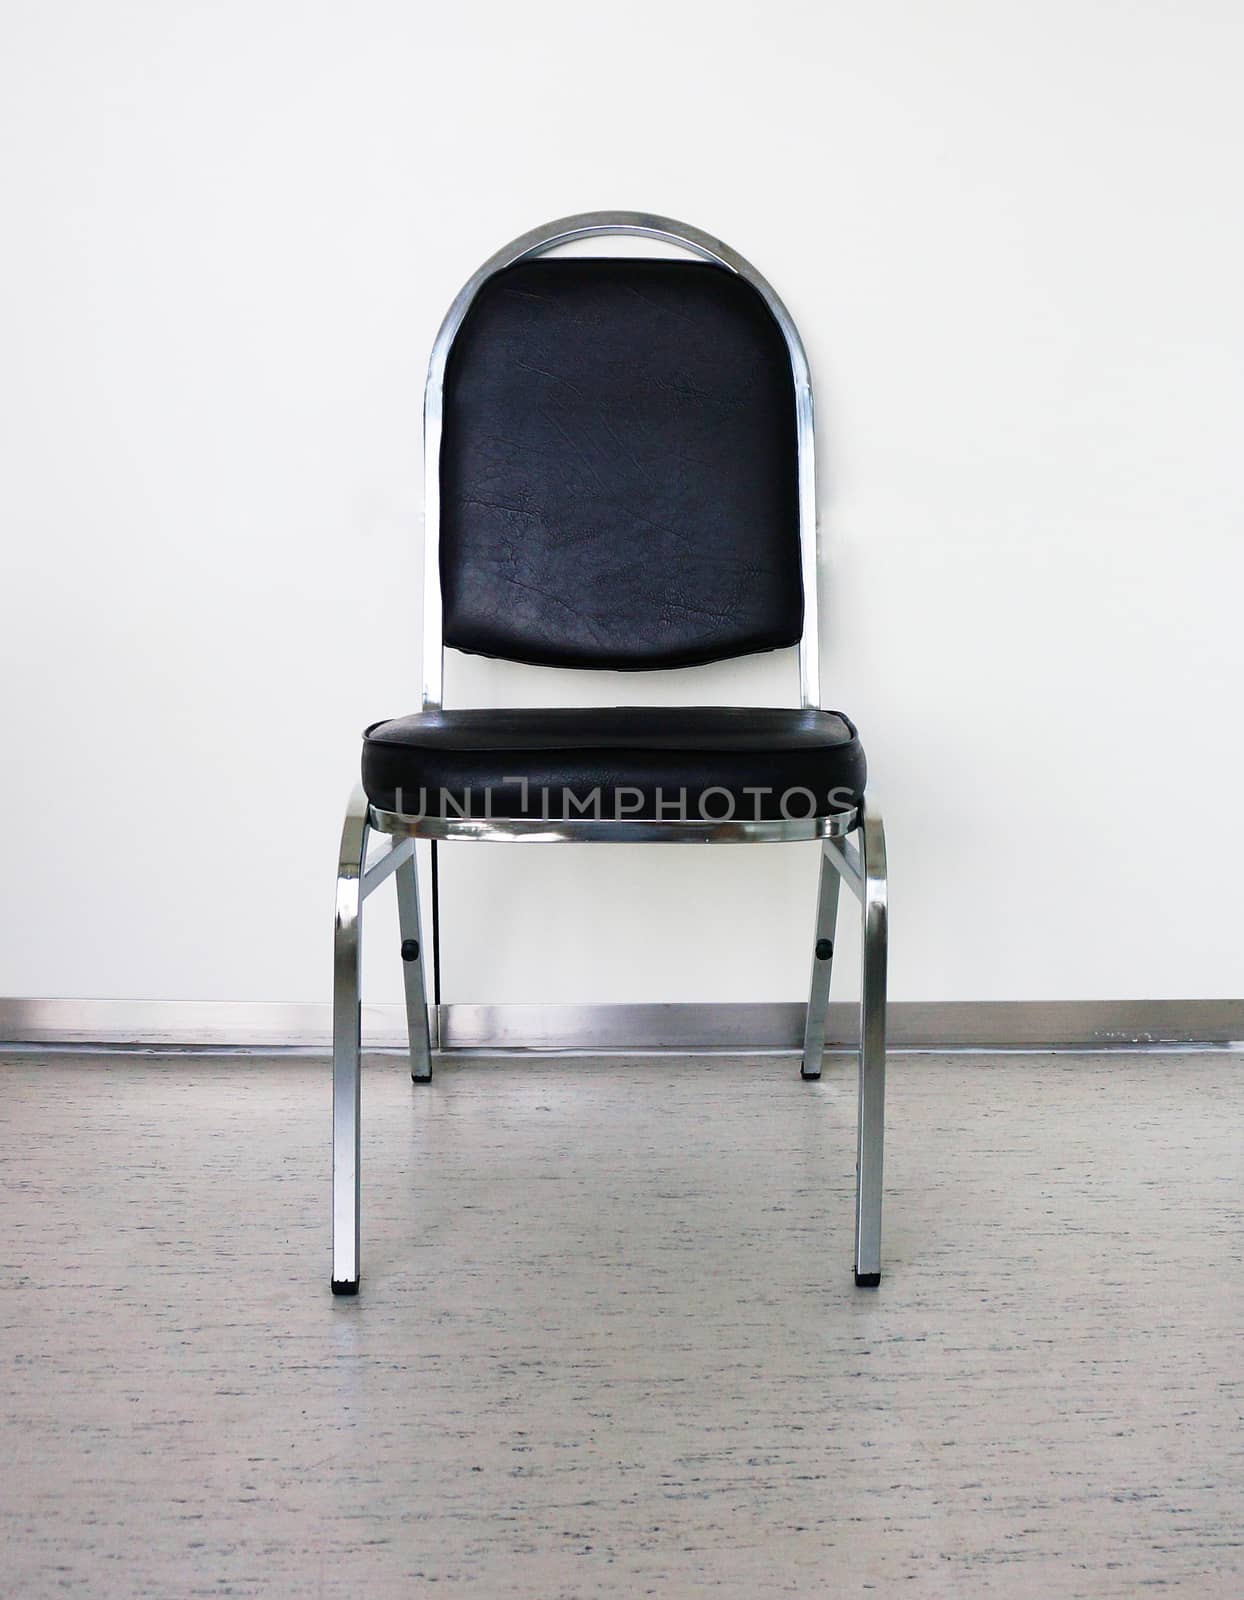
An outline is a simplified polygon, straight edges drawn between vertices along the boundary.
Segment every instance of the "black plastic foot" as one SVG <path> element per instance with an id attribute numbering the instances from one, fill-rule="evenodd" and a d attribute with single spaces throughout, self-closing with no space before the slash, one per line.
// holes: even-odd
<path id="1" fill-rule="evenodd" d="M 413 1083 L 420 1084 L 430 1084 L 432 1081 L 432 1073 L 421 1076 L 412 1072 L 411 1077 Z"/>
<path id="2" fill-rule="evenodd" d="M 821 1077 L 821 1073 L 819 1070 L 815 1072 L 810 1072 L 806 1071 L 801 1068 L 801 1079 L 806 1082 L 819 1081 Z"/>
<path id="3" fill-rule="evenodd" d="M 871 1273 L 861 1273 L 857 1271 L 855 1275 L 855 1286 L 860 1287 L 874 1288 L 879 1286 L 881 1281 L 881 1272 Z"/>
<path id="4" fill-rule="evenodd" d="M 337 1296 L 352 1296 L 357 1295 L 359 1287 L 359 1280 L 339 1280 L 333 1279 L 331 1283 L 332 1293 Z"/>

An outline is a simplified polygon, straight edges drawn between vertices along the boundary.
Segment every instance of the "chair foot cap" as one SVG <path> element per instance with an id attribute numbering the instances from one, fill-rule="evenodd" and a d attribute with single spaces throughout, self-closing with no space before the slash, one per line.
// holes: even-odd
<path id="1" fill-rule="evenodd" d="M 810 1072 L 806 1071 L 801 1068 L 801 1081 L 810 1082 L 820 1081 L 821 1073 L 819 1070 L 815 1072 Z"/>
<path id="2" fill-rule="evenodd" d="M 432 1082 L 434 1076 L 430 1072 L 425 1075 L 419 1075 L 412 1072 L 411 1077 L 412 1082 L 418 1084 L 428 1084 Z"/>
<path id="3" fill-rule="evenodd" d="M 881 1272 L 867 1273 L 862 1273 L 855 1271 L 855 1286 L 860 1287 L 874 1288 L 879 1286 L 881 1281 Z"/>
<path id="4" fill-rule="evenodd" d="M 336 1296 L 353 1296 L 358 1294 L 359 1286 L 359 1280 L 339 1280 L 333 1279 L 331 1283 L 332 1293 Z"/>

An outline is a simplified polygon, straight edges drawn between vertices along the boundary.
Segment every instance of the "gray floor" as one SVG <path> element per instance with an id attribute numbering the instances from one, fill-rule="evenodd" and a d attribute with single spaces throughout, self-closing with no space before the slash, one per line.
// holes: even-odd
<path id="1" fill-rule="evenodd" d="M 891 1064 L 886 1283 L 869 1293 L 850 1282 L 854 1097 L 845 1063 L 807 1087 L 790 1059 L 455 1062 L 430 1090 L 414 1090 L 395 1058 L 371 1060 L 365 1084 L 364 1293 L 354 1302 L 327 1293 L 327 1069 L 309 1060 L 0 1057 L 6 1259 L 0 1314 L 0 1573 L 11 1596 L 515 1597 L 864 1595 L 1086 1597 L 1244 1593 L 1241 1212 L 1244 1207 L 1244 1060 L 1226 1055 L 899 1059 Z"/>

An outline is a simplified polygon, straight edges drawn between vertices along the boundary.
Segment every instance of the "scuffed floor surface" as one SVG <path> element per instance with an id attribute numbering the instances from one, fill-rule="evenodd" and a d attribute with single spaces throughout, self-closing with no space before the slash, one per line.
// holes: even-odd
<path id="1" fill-rule="evenodd" d="M 792 1059 L 515 1060 L 441 1065 L 433 1088 L 413 1089 L 398 1058 L 369 1058 L 365 1084 L 363 1295 L 336 1301 L 328 1294 L 328 1072 L 323 1061 L 106 1057 L 0 1057 L 5 1261 L 0 1311 L 0 1569 L 6 1595 L 171 1600 L 192 1596 L 593 1600 L 597 1597 L 799 1596 L 1232 1597 L 1244 1594 L 1244 1274 L 1244 1060 L 1209 1055 L 896 1059 L 891 1063 L 885 1279 L 880 1291 L 855 1291 L 851 1276 L 854 1098 L 849 1064 L 830 1060 L 821 1086 L 802 1085 Z"/>

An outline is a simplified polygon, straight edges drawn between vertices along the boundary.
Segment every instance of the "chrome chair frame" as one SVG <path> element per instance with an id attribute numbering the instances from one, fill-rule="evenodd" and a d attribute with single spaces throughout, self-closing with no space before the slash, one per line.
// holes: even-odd
<path id="1" fill-rule="evenodd" d="M 370 807 L 360 784 L 348 803 L 339 852 L 334 941 L 332 1287 L 335 1294 L 356 1294 L 360 1275 L 360 957 L 363 902 L 390 875 L 397 891 L 412 1080 L 430 1082 L 432 1062 L 415 840 L 432 840 L 434 873 L 437 841 L 696 843 L 775 843 L 817 839 L 821 842 L 819 886 L 801 1073 L 806 1081 L 821 1077 L 840 884 L 844 880 L 861 904 L 863 951 L 859 1054 L 855 1283 L 869 1288 L 880 1283 L 886 1044 L 887 891 L 884 829 L 879 811 L 867 800 L 858 812 L 785 820 L 721 821 L 494 818 L 411 816 Z M 439 557 L 442 390 L 448 352 L 479 288 L 493 273 L 576 240 L 611 235 L 650 237 L 711 261 L 745 278 L 763 297 L 787 341 L 795 387 L 801 563 L 805 613 L 799 652 L 800 705 L 815 708 L 820 704 L 818 606 L 819 535 L 815 485 L 813 401 L 807 358 L 798 331 L 779 297 L 753 266 L 718 239 L 669 218 L 615 210 L 570 216 L 524 234 L 493 255 L 465 284 L 442 323 L 430 357 L 424 412 L 425 560 L 423 708 L 443 706 L 443 644 Z M 389 835 L 389 846 L 367 863 L 370 834 Z"/>

